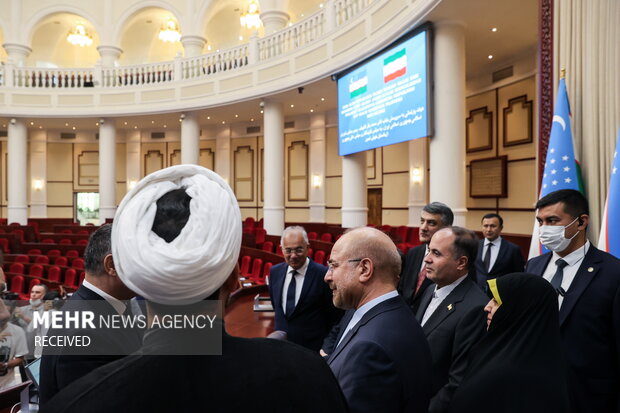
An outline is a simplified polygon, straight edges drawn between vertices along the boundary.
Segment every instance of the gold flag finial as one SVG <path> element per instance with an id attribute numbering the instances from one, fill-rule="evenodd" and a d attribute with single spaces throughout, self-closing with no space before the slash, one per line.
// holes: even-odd
<path id="1" fill-rule="evenodd" d="M 560 75 L 560 79 L 564 79 L 566 74 L 566 70 L 565 68 L 561 68 Z"/>

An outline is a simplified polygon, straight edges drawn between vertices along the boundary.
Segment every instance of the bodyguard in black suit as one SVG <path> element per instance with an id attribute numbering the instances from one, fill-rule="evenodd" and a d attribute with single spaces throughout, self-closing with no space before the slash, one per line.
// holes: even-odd
<path id="1" fill-rule="evenodd" d="M 592 246 L 587 239 L 586 231 L 589 220 L 588 200 L 576 190 L 560 190 L 549 194 L 538 201 L 536 218 L 540 226 L 539 233 L 541 242 L 552 251 L 530 260 L 525 268 L 527 272 L 542 275 L 559 292 L 561 338 L 568 367 L 568 378 L 569 394 L 572 412 L 620 412 L 620 260 Z"/>
<path id="2" fill-rule="evenodd" d="M 335 349 L 328 358 L 328 363 L 341 386 L 351 412 L 426 412 L 430 396 L 431 372 L 429 349 L 418 322 L 396 289 L 397 277 L 402 262 L 393 242 L 383 233 L 373 228 L 362 227 L 345 234 L 334 245 L 329 263 L 331 267 L 324 278 L 333 291 L 333 301 L 336 306 L 348 310 L 343 318 Z"/>
<path id="3" fill-rule="evenodd" d="M 501 232 L 503 228 L 503 219 L 500 215 L 493 213 L 485 215 L 482 219 L 482 231 L 484 239 L 479 242 L 478 252 L 475 264 L 476 272 L 476 281 L 479 287 L 491 297 L 488 287 L 487 280 L 496 278 L 503 275 L 523 271 L 525 263 L 520 249 L 517 245 L 512 243 L 501 237 Z"/>
<path id="4" fill-rule="evenodd" d="M 305 230 L 300 226 L 286 228 L 283 233 L 281 242 L 285 261 L 272 267 L 269 278 L 269 288 L 271 300 L 275 314 L 275 329 L 286 332 L 288 340 L 318 352 L 324 339 L 334 324 L 338 322 L 342 316 L 342 311 L 333 307 L 331 290 L 323 281 L 327 268 L 307 258 L 308 248 L 308 240 Z"/>
<path id="5" fill-rule="evenodd" d="M 468 276 L 470 264 L 476 255 L 477 243 L 476 236 L 472 231 L 456 226 L 439 230 L 433 236 L 429 245 L 430 252 L 425 259 L 428 277 L 436 284 L 426 289 L 422 296 L 416 318 L 420 321 L 431 350 L 433 369 L 432 392 L 433 396 L 430 403 L 429 412 L 447 412 L 453 395 L 460 383 L 466 370 L 470 349 L 483 337 L 486 330 L 486 316 L 483 309 L 489 300 Z"/>
<path id="6" fill-rule="evenodd" d="M 433 202 L 424 206 L 421 213 L 419 232 L 419 239 L 422 244 L 410 249 L 407 253 L 403 267 L 400 276 L 398 287 L 398 291 L 403 297 L 415 313 L 420 305 L 420 299 L 423 293 L 432 282 L 420 272 L 425 273 L 424 266 L 424 258 L 428 251 L 428 245 L 434 233 L 438 230 L 452 225 L 454 217 L 453 213 L 447 205 L 439 202 Z"/>
<path id="7" fill-rule="evenodd" d="M 136 330 L 115 330 L 114 332 L 88 329 L 71 328 L 58 331 L 50 330 L 47 335 L 55 334 L 70 336 L 88 335 L 99 350 L 92 350 L 96 354 L 86 355 L 50 354 L 44 347 L 41 364 L 40 381 L 40 403 L 44 404 L 63 388 L 101 366 L 116 360 L 137 350 L 141 344 L 141 335 Z M 84 254 L 86 275 L 83 283 L 63 307 L 63 311 L 82 310 L 88 307 L 82 301 L 99 301 L 103 303 L 94 310 L 97 316 L 102 315 L 126 314 L 126 304 L 119 300 L 127 300 L 136 295 L 121 282 L 115 271 L 111 251 L 111 225 L 104 225 L 92 234 Z"/>

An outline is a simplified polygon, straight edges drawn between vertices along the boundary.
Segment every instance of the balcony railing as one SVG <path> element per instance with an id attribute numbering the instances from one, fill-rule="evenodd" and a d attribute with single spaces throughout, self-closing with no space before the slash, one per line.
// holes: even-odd
<path id="1" fill-rule="evenodd" d="M 0 86 L 19 88 L 83 88 L 87 87 L 108 88 L 119 88 L 204 78 L 225 72 L 235 71 L 245 66 L 274 59 L 317 41 L 333 29 L 343 25 L 360 15 L 374 0 L 327 0 L 324 8 L 295 24 L 263 38 L 251 37 L 249 43 L 229 49 L 196 57 L 186 58 L 179 57 L 172 61 L 154 63 L 132 66 L 105 68 L 98 65 L 94 68 L 75 68 L 57 69 L 17 67 L 9 61 L 0 68 Z"/>

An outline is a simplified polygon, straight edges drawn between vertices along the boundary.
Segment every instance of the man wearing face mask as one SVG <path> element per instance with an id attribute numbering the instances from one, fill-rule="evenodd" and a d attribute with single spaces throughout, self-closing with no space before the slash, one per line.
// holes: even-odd
<path id="1" fill-rule="evenodd" d="M 571 408 L 571 412 L 605 412 L 620 411 L 620 260 L 596 248 L 588 241 L 586 232 L 589 221 L 588 201 L 580 192 L 566 189 L 553 192 L 540 199 L 536 205 L 536 218 L 540 226 L 539 233 L 541 242 L 550 252 L 532 259 L 527 263 L 526 272 L 542 275 L 557 290 L 560 309 L 560 326 L 563 348 L 568 367 L 568 382 Z"/>

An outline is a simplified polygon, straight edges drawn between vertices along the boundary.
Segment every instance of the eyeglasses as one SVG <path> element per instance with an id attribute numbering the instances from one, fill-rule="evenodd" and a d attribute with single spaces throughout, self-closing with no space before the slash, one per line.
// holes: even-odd
<path id="1" fill-rule="evenodd" d="M 298 255 L 302 254 L 305 250 L 305 248 L 303 247 L 298 247 L 294 248 L 284 248 L 283 250 L 285 254 L 289 255 L 293 253 L 297 254 Z"/>
<path id="2" fill-rule="evenodd" d="M 330 260 L 327 261 L 328 271 L 332 271 L 340 265 L 338 262 L 330 259 Z M 351 259 L 344 261 L 348 263 L 355 262 L 360 262 L 365 258 L 357 258 L 355 259 Z"/>

